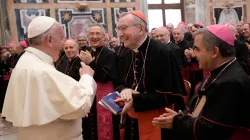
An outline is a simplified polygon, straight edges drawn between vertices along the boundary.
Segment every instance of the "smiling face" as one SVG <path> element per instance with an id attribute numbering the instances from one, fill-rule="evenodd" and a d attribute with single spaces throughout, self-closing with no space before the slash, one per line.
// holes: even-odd
<path id="1" fill-rule="evenodd" d="M 77 40 L 78 45 L 81 47 L 88 46 L 88 43 L 87 38 L 86 38 L 83 36 L 79 36 Z"/>
<path id="2" fill-rule="evenodd" d="M 164 27 L 159 27 L 161 28 L 156 29 L 155 35 L 155 39 L 161 41 L 163 43 L 168 43 L 170 39 L 170 34 L 168 30 Z"/>
<path id="3" fill-rule="evenodd" d="M 184 33 L 181 29 L 177 28 L 176 28 L 173 30 L 173 34 L 175 42 L 179 42 L 178 43 L 182 41 L 184 38 Z"/>
<path id="4" fill-rule="evenodd" d="M 119 19 L 117 28 L 119 37 L 120 37 L 120 41 L 124 43 L 124 45 L 126 48 L 135 49 L 137 46 L 138 48 L 138 40 L 141 40 L 141 35 L 142 37 L 143 31 L 140 27 L 143 27 L 139 24 L 135 24 L 134 17 L 132 14 L 127 14 Z"/>
<path id="5" fill-rule="evenodd" d="M 242 34 L 245 38 L 249 38 L 250 36 L 250 28 L 249 24 L 244 24 L 242 27 Z"/>
<path id="6" fill-rule="evenodd" d="M 92 47 L 96 48 L 101 47 L 104 43 L 105 37 L 103 28 L 102 28 L 99 26 L 91 26 L 90 28 L 89 26 L 88 35 L 88 39 L 91 46 Z"/>
<path id="7" fill-rule="evenodd" d="M 74 58 L 79 54 L 79 49 L 75 41 L 73 40 L 68 40 L 64 43 L 63 48 L 64 50 L 66 55 L 69 59 L 73 59 Z"/>

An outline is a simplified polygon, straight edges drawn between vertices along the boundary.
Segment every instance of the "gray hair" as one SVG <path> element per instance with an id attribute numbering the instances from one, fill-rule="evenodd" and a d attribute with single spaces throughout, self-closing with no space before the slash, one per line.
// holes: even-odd
<path id="1" fill-rule="evenodd" d="M 64 43 L 64 44 L 69 41 L 72 41 L 74 43 L 74 47 L 80 48 L 79 47 L 79 46 L 77 42 L 75 40 L 71 39 L 70 40 L 66 40 Z"/>
<path id="2" fill-rule="evenodd" d="M 214 46 L 217 46 L 219 49 L 220 53 L 222 57 L 228 57 L 235 56 L 236 53 L 235 48 L 235 47 L 228 44 L 220 39 L 210 32 L 205 28 L 200 28 L 202 29 L 198 29 L 194 34 L 194 36 L 200 35 L 204 35 L 202 37 L 202 42 L 204 46 L 205 46 L 207 50 L 213 50 Z"/>
<path id="3" fill-rule="evenodd" d="M 98 23 L 93 23 L 95 24 L 90 24 L 88 27 L 88 31 L 87 31 L 89 35 L 89 29 L 92 27 L 96 26 L 100 27 L 102 31 L 100 31 L 104 34 L 102 35 L 105 35 L 105 30 L 103 26 L 104 25 L 102 25 Z"/>
<path id="4" fill-rule="evenodd" d="M 147 25 L 147 23 L 140 18 L 132 14 L 133 18 L 134 24 L 139 24 L 144 26 L 145 27 L 145 31 L 148 32 Z M 131 13 L 124 13 L 120 15 L 119 18 L 123 17 L 130 14 Z"/>
<path id="5" fill-rule="evenodd" d="M 79 38 L 83 38 L 87 41 L 88 41 L 87 37 L 85 36 L 87 35 L 81 34 L 77 37 L 77 41 Z"/>

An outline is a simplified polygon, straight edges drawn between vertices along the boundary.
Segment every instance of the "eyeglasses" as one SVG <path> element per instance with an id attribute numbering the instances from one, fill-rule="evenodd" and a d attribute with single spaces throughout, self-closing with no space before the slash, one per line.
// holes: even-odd
<path id="1" fill-rule="evenodd" d="M 167 32 L 166 34 L 160 35 L 156 35 L 155 38 L 156 38 L 160 37 L 161 38 L 168 34 Z"/>
<path id="2" fill-rule="evenodd" d="M 118 32 L 121 31 L 122 32 L 126 31 L 129 27 L 141 25 L 142 24 L 134 24 L 132 25 L 126 26 L 128 25 L 126 25 L 118 27 L 115 29 L 117 33 Z"/>

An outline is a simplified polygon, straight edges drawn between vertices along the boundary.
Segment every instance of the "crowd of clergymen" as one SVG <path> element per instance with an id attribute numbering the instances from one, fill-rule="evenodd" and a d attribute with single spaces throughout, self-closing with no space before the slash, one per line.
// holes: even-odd
<path id="1" fill-rule="evenodd" d="M 204 24 L 201 22 L 186 24 L 184 22 L 180 22 L 176 28 L 170 23 L 166 26 L 152 29 L 148 35 L 151 39 L 157 40 L 164 43 L 174 51 L 176 59 L 183 77 L 188 95 L 185 99 L 185 103 L 187 103 L 188 98 L 192 96 L 198 84 L 206 77 L 208 73 L 199 68 L 199 65 L 196 59 L 192 57 L 194 47 L 194 38 L 193 34 L 200 28 L 204 28 Z M 60 71 L 70 76 L 76 80 L 80 80 L 79 68 L 81 67 L 80 62 L 84 60 L 85 63 L 91 65 L 91 61 L 95 61 L 99 56 L 97 52 L 104 51 L 96 49 L 90 47 L 93 45 L 88 43 L 89 35 L 80 34 L 77 39 L 67 39 L 64 44 L 62 51 L 57 62 L 55 62 L 55 67 Z M 28 48 L 29 44 L 27 40 L 27 33 L 24 35 L 26 40 L 20 42 L 12 41 L 6 46 L 1 46 L 0 69 L 0 90 L 1 88 L 0 97 L 0 106 L 2 110 L 6 90 L 11 73 L 18 61 L 18 60 L 25 51 L 25 48 Z M 235 48 L 237 61 L 249 75 L 249 57 L 248 53 L 250 49 L 250 24 L 241 22 L 236 25 L 229 23 L 225 25 L 233 31 L 235 38 Z M 83 118 L 83 135 L 84 139 L 97 139 L 100 120 L 98 120 L 98 110 L 100 110 L 97 102 L 101 97 L 96 98 L 96 99 L 87 118 Z M 116 37 L 112 37 L 106 32 L 102 46 L 116 53 L 117 57 L 117 62 L 110 59 L 102 60 L 103 61 L 109 61 L 109 63 L 118 63 L 120 58 L 127 50 L 123 45 Z M 120 134 L 119 127 L 122 128 L 122 124 L 126 121 L 126 115 L 121 116 L 119 115 L 116 116 L 112 115 L 113 121 L 111 130 L 113 130 L 113 139 L 120 139 Z M 98 73 L 98 66 L 94 66 L 98 75 L 93 76 L 96 81 L 105 83 L 111 81 L 114 71 L 110 71 L 110 77 L 103 78 L 104 73 Z M 91 55 L 90 59 L 86 58 L 81 58 L 87 53 Z"/>

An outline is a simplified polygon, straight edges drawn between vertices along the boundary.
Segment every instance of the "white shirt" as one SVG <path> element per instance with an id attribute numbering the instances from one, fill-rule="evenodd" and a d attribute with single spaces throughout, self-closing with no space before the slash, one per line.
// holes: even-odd
<path id="1" fill-rule="evenodd" d="M 81 76 L 79 82 L 68 76 L 56 70 L 53 64 L 53 59 L 45 53 L 32 47 L 29 47 L 19 60 L 16 66 L 12 72 L 6 94 L 2 115 L 6 117 L 6 120 L 12 122 L 14 126 L 18 127 L 18 140 L 81 140 L 81 118 L 86 116 L 92 105 L 95 96 L 96 88 L 96 84 L 93 77 L 85 74 Z"/>

